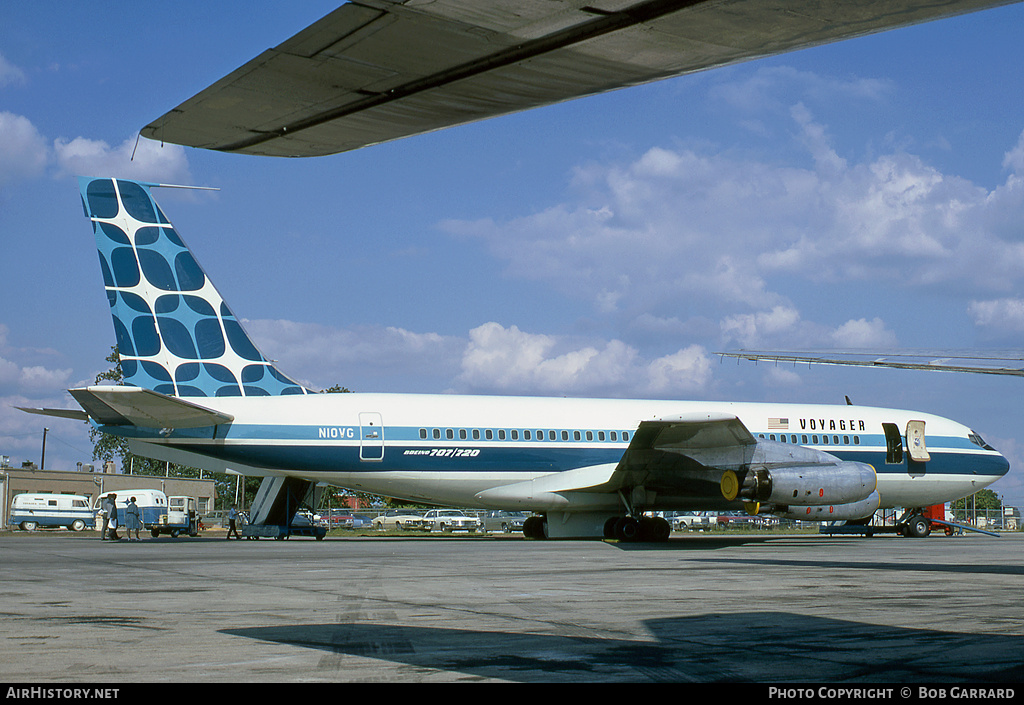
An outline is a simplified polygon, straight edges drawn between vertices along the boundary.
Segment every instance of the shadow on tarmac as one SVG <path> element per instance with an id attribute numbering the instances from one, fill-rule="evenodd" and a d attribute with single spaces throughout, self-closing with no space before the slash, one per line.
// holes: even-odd
<path id="1" fill-rule="evenodd" d="M 488 632 L 383 624 L 349 623 L 259 627 L 221 630 L 226 634 L 320 650 L 331 654 L 380 659 L 416 667 L 456 672 L 472 677 L 518 681 L 638 680 L 716 682 L 843 682 L 851 680 L 892 683 L 950 681 L 1017 682 L 1024 667 L 1024 637 L 985 634 L 964 634 L 902 628 L 779 612 L 750 612 L 734 614 L 713 614 L 646 621 L 652 641 L 570 637 L 492 631 Z"/>

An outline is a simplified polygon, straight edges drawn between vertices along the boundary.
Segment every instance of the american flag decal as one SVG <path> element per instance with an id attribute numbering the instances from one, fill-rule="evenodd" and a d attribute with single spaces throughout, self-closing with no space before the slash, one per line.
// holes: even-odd
<path id="1" fill-rule="evenodd" d="M 770 417 L 768 420 L 768 430 L 788 430 L 788 425 L 789 423 L 788 418 L 778 418 Z"/>

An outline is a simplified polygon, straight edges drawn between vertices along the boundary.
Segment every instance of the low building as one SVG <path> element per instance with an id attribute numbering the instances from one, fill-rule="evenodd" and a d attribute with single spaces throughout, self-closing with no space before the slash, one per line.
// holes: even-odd
<path id="1" fill-rule="evenodd" d="M 159 490 L 170 496 L 188 496 L 196 498 L 200 515 L 213 511 L 216 492 L 213 479 L 203 479 L 81 471 L 57 471 L 7 467 L 0 469 L 0 529 L 7 529 L 11 502 L 15 495 L 25 493 L 43 493 L 84 495 L 91 500 L 104 492 L 138 489 L 150 489 Z"/>

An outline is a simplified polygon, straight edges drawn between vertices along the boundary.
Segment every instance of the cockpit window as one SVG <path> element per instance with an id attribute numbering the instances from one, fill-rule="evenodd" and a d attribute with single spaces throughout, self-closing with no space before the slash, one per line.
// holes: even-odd
<path id="1" fill-rule="evenodd" d="M 969 440 L 973 443 L 987 450 L 996 450 L 986 442 L 984 440 L 981 436 L 972 430 L 969 434 Z"/>

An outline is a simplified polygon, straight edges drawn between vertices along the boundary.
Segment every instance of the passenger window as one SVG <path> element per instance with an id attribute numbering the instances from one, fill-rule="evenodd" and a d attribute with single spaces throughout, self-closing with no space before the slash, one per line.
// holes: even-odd
<path id="1" fill-rule="evenodd" d="M 511 433 L 511 439 L 514 440 L 518 440 L 519 438 L 519 434 L 518 430 L 512 430 Z"/>
<path id="2" fill-rule="evenodd" d="M 801 435 L 801 441 L 803 444 L 807 444 L 808 443 L 808 439 L 807 435 Z"/>
<path id="3" fill-rule="evenodd" d="M 454 431 L 451 429 L 446 429 L 446 438 L 450 440 L 454 440 Z"/>
<path id="4" fill-rule="evenodd" d="M 500 429 L 498 432 L 498 439 L 501 440 L 505 440 L 506 438 L 506 433 L 504 429 Z"/>
<path id="5" fill-rule="evenodd" d="M 440 433 L 440 429 L 434 428 L 432 433 L 433 437 L 435 440 L 440 439 L 441 435 Z"/>
<path id="6" fill-rule="evenodd" d="M 613 441 L 617 441 L 617 432 L 613 431 L 611 432 L 610 433 L 610 440 Z"/>
<path id="7" fill-rule="evenodd" d="M 568 439 L 568 432 L 563 430 L 561 433 L 561 436 L 563 441 L 567 441 Z M 552 440 L 554 440 L 553 436 L 552 435 Z M 553 430 L 551 434 L 554 434 Z"/>
<path id="8" fill-rule="evenodd" d="M 419 428 L 419 436 L 421 440 L 423 440 L 427 439 L 427 431 L 425 428 L 421 428 L 420 430 Z"/>
<path id="9" fill-rule="evenodd" d="M 532 435 L 530 430 L 524 430 L 524 440 L 532 440 Z"/>
<path id="10" fill-rule="evenodd" d="M 480 438 L 480 433 L 479 429 L 474 429 L 472 432 L 472 436 L 474 440 L 479 440 Z"/>
<path id="11" fill-rule="evenodd" d="M 599 431 L 598 434 L 598 440 L 603 442 L 604 440 L 605 442 L 605 432 L 603 431 Z"/>
<path id="12" fill-rule="evenodd" d="M 581 435 L 579 431 L 574 431 L 573 435 L 574 439 L 574 440 L 578 441 L 581 440 Z"/>
<path id="13" fill-rule="evenodd" d="M 622 436 L 623 441 L 628 441 L 629 439 L 629 434 L 628 432 L 624 432 L 623 431 Z"/>
<path id="14" fill-rule="evenodd" d="M 593 432 L 591 431 L 587 431 L 586 434 L 586 440 L 589 441 L 593 441 Z"/>
<path id="15" fill-rule="evenodd" d="M 485 431 L 485 436 L 486 440 L 492 440 L 493 438 L 493 432 L 490 428 Z"/>

